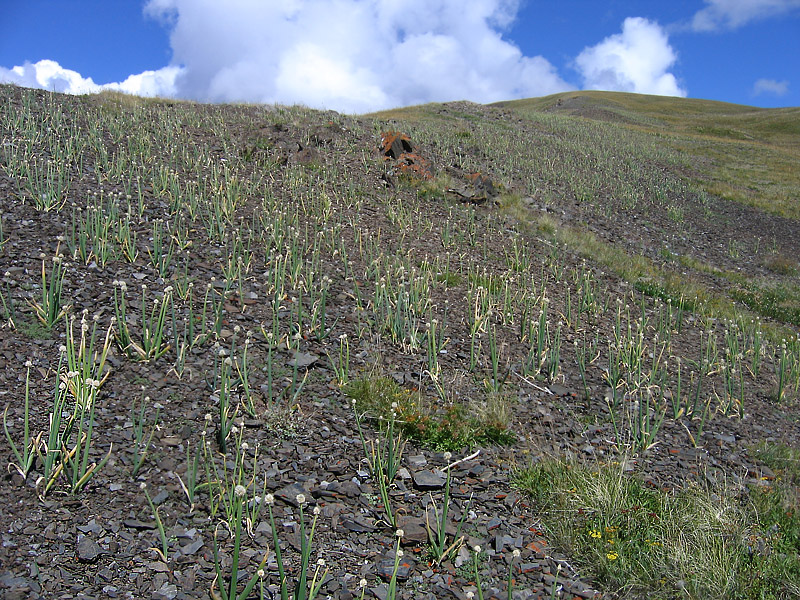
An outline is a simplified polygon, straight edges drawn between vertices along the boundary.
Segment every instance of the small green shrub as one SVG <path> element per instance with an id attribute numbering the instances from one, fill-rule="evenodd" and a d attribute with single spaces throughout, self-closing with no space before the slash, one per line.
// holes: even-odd
<path id="1" fill-rule="evenodd" d="M 482 444 L 493 444 L 504 445 L 514 442 L 514 437 L 496 411 L 471 411 L 462 404 L 452 403 L 440 410 L 434 411 L 425 403 L 419 393 L 402 387 L 393 380 L 386 377 L 369 377 L 349 382 L 344 389 L 344 394 L 355 400 L 357 409 L 368 413 L 380 423 L 387 423 L 394 404 L 400 429 L 405 436 L 426 446 L 441 451 L 456 451 Z"/>

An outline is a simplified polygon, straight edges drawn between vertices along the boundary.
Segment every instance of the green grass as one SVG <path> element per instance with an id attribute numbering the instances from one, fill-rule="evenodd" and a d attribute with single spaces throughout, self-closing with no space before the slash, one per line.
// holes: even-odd
<path id="1" fill-rule="evenodd" d="M 516 472 L 516 486 L 530 495 L 551 539 L 551 543 L 574 559 L 576 565 L 606 589 L 627 598 L 701 599 L 710 598 L 751 599 L 795 597 L 800 591 L 800 517 L 797 513 L 797 500 L 787 509 L 785 490 L 767 486 L 752 489 L 743 496 L 724 489 L 707 490 L 694 487 L 671 493 L 648 487 L 633 477 L 627 476 L 619 465 L 599 466 L 595 470 L 560 460 L 548 459 Z"/>
<path id="2" fill-rule="evenodd" d="M 35 319 L 27 320 L 17 317 L 14 322 L 16 330 L 26 337 L 35 340 L 45 340 L 52 339 L 53 335 L 53 330 L 48 328 L 47 326 Z"/>
<path id="3" fill-rule="evenodd" d="M 800 185 L 800 154 L 796 140 L 800 132 L 800 108 L 765 109 L 696 99 L 672 98 L 612 92 L 580 91 L 533 99 L 501 103 L 504 107 L 528 116 L 544 112 L 609 122 L 618 127 L 655 136 L 668 146 L 699 159 L 691 161 L 694 182 L 708 192 L 732 201 L 754 206 L 764 211 L 795 219 L 800 218 L 800 205 L 796 201 L 796 191 Z"/>
<path id="4" fill-rule="evenodd" d="M 490 445 L 508 445 L 515 439 L 502 410 L 503 402 L 496 399 L 473 409 L 455 402 L 434 411 L 419 393 L 402 387 L 392 379 L 385 377 L 367 377 L 350 382 L 344 388 L 344 393 L 356 401 L 356 409 L 367 413 L 380 423 L 387 421 L 393 408 L 397 412 L 398 423 L 404 435 L 430 448 L 440 451 L 459 451 L 479 444 Z"/>

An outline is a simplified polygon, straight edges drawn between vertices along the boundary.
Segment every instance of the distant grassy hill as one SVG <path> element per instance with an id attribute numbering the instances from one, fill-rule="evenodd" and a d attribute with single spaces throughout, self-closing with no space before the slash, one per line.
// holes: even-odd
<path id="1" fill-rule="evenodd" d="M 800 107 L 768 109 L 713 101 L 615 92 L 580 91 L 563 93 L 544 97 L 498 103 L 491 106 L 504 109 L 526 119 L 545 114 L 589 120 L 657 136 L 661 144 L 687 154 L 692 159 L 693 179 L 711 194 L 742 203 L 785 217 L 800 219 Z M 376 113 L 377 117 L 404 120 L 431 119 L 430 105 Z"/>
<path id="2" fill-rule="evenodd" d="M 378 113 L 372 116 L 406 128 L 418 142 L 434 147 L 442 163 L 489 172 L 509 188 L 504 205 L 520 219 L 653 294 L 676 301 L 695 297 L 700 304 L 715 304 L 720 314 L 731 314 L 731 303 L 744 303 L 759 315 L 800 325 L 800 293 L 797 258 L 800 254 L 800 108 L 763 109 L 711 101 L 605 92 L 573 92 L 483 106 L 469 103 L 431 104 Z"/>

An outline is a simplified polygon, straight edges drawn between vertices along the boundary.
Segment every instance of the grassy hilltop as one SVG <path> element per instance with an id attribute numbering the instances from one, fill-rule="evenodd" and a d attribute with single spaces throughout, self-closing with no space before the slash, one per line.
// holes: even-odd
<path id="1" fill-rule="evenodd" d="M 800 596 L 800 108 L 762 109 L 707 101 L 582 91 L 485 106 L 465 102 L 430 104 L 357 117 L 283 106 L 209 105 L 107 94 L 75 97 L 0 85 L 0 352 L 4 422 L 0 458 L 7 467 L 0 489 L 0 588 L 7 597 L 22 597 L 285 598 L 790 598 Z"/>

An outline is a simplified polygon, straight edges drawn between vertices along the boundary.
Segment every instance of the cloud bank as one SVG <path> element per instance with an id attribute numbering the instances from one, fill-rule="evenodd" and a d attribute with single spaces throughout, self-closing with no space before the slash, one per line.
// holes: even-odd
<path id="1" fill-rule="evenodd" d="M 0 71 L 0 81 L 70 93 L 90 93 L 109 88 L 139 95 L 173 97 L 215 102 L 296 103 L 354 113 L 425 103 L 465 99 L 481 103 L 546 95 L 574 89 L 543 56 L 525 56 L 517 46 L 503 37 L 504 30 L 515 20 L 520 0 L 406 0 L 397 3 L 384 0 L 147 0 L 145 14 L 160 21 L 169 33 L 173 56 L 170 66 L 130 76 L 123 82 L 99 84 L 49 59 Z M 628 18 L 620 32 L 581 52 L 574 65 L 587 88 L 682 96 L 686 94 L 669 70 L 677 59 L 661 26 L 642 18 Z"/>
<path id="2" fill-rule="evenodd" d="M 778 81 L 770 79 L 760 79 L 755 82 L 753 89 L 753 94 L 757 96 L 763 94 L 773 94 L 779 96 L 785 95 L 788 91 L 789 82 L 785 80 L 781 81 Z"/>
<path id="3" fill-rule="evenodd" d="M 660 95 L 685 97 L 688 93 L 679 85 L 675 76 L 668 71 L 677 60 L 677 55 L 669 44 L 667 35 L 657 23 L 638 17 L 631 17 L 624 21 L 621 33 L 610 36 L 595 46 L 584 49 L 576 59 L 575 64 L 583 79 L 585 89 L 608 90 Z"/>
<path id="4" fill-rule="evenodd" d="M 706 6 L 695 14 L 690 25 L 691 29 L 698 32 L 704 32 L 736 29 L 752 21 L 764 19 L 781 15 L 800 9 L 800 0 L 705 0 Z"/>
<path id="5" fill-rule="evenodd" d="M 175 96 L 174 81 L 181 68 L 173 66 L 168 66 L 156 71 L 145 71 L 139 74 L 130 76 L 123 81 L 99 85 L 94 82 L 91 77 L 85 78 L 78 72 L 62 67 L 58 62 L 46 59 L 33 63 L 27 62 L 20 66 L 16 66 L 10 69 L 0 67 L 0 83 L 12 83 L 23 87 L 36 88 L 62 93 L 79 94 L 96 93 L 105 90 L 114 90 L 144 96 Z"/>
<path id="6" fill-rule="evenodd" d="M 517 2 L 505 0 L 407 0 L 399 3 L 380 0 L 299 0 L 280 2 L 245 0 L 222 2 L 187 0 L 149 0 L 145 11 L 168 24 L 174 63 L 184 67 L 175 82 L 178 95 L 205 101 L 295 102 L 349 112 L 358 112 L 426 102 L 465 99 L 482 102 L 548 94 L 571 89 L 545 58 L 524 56 L 517 46 L 502 38 L 501 30 L 515 18 Z"/>

